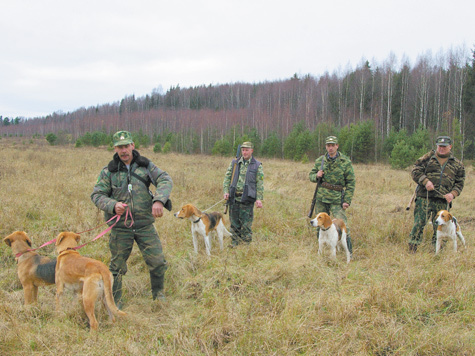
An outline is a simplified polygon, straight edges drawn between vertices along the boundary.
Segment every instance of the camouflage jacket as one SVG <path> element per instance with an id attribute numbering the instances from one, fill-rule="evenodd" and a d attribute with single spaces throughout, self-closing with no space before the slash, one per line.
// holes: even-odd
<path id="1" fill-rule="evenodd" d="M 121 202 L 126 203 L 130 209 L 134 220 L 134 228 L 138 228 L 146 226 L 154 222 L 154 218 L 152 214 L 152 206 L 154 201 L 161 201 L 167 209 L 171 210 L 171 202 L 169 199 L 173 185 L 171 177 L 146 158 L 142 156 L 135 150 L 133 152 L 133 160 L 128 171 L 126 165 L 120 160 L 117 154 L 114 155 L 113 159 L 100 173 L 91 195 L 91 199 L 98 208 L 104 211 L 105 219 L 108 220 L 115 215 L 114 208 L 116 203 Z M 124 228 L 125 214 L 123 214 L 116 227 Z M 150 183 L 157 187 L 154 195 L 149 190 Z M 126 224 L 130 225 L 130 217 Z"/>
<path id="2" fill-rule="evenodd" d="M 240 166 L 235 167 L 239 174 L 236 185 L 235 191 L 239 193 L 243 193 L 245 184 L 247 171 L 251 160 L 255 158 L 252 158 L 246 161 L 241 157 L 236 163 Z M 263 200 L 264 190 L 264 186 L 263 181 L 264 175 L 263 171 L 262 164 L 259 164 L 257 171 L 256 180 L 256 200 Z M 235 160 L 233 160 L 230 164 L 226 172 L 225 177 L 223 183 L 223 193 L 230 193 L 230 188 L 232 181 L 233 168 Z M 235 199 L 240 201 L 240 198 Z"/>
<path id="3" fill-rule="evenodd" d="M 355 188 L 355 176 L 351 161 L 348 157 L 338 152 L 338 157 L 334 160 L 330 159 L 327 154 L 316 159 L 314 167 L 309 174 L 310 181 L 317 182 L 317 173 L 321 168 L 322 159 L 324 160 L 323 167 L 324 175 L 322 181 L 335 185 L 340 185 L 344 187 L 344 192 L 333 190 L 320 186 L 317 195 L 317 200 L 326 203 L 335 204 L 346 203 L 351 204 Z M 342 194 L 344 195 L 343 200 L 342 199 Z"/>
<path id="4" fill-rule="evenodd" d="M 411 172 L 412 179 L 419 185 L 417 192 L 417 196 L 427 198 L 427 191 L 425 187 L 426 179 L 430 180 L 433 183 L 435 190 L 429 191 L 428 196 L 430 198 L 443 198 L 443 194 L 452 193 L 455 197 L 460 195 L 464 187 L 465 173 L 465 169 L 462 162 L 455 158 L 452 152 L 443 167 L 437 159 L 435 150 L 432 150 L 417 160 L 414 165 Z"/>

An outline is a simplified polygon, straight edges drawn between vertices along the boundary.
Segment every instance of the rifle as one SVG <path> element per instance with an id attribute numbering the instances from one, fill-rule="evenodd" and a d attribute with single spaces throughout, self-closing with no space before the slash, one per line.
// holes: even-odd
<path id="1" fill-rule="evenodd" d="M 236 162 L 234 163 L 231 177 L 231 181 L 230 184 L 232 184 L 234 177 L 235 172 L 238 161 L 241 155 L 241 145 L 239 144 L 237 148 L 236 155 Z M 225 204 L 225 207 L 224 214 L 227 214 L 229 203 L 229 197 Z"/>
<path id="2" fill-rule="evenodd" d="M 414 200 L 415 200 L 417 194 L 418 188 L 419 190 L 419 185 L 417 185 L 411 198 L 407 206 L 406 207 L 406 211 L 410 210 L 411 207 Z"/>
<path id="3" fill-rule="evenodd" d="M 317 182 L 314 194 L 312 200 L 310 210 L 307 216 L 310 218 L 312 217 L 313 213 L 316 203 L 317 194 L 319 186 L 320 186 L 322 181 L 322 177 L 321 177 L 317 179 Z M 324 159 L 324 155 L 322 158 L 321 167 L 320 171 L 321 169 L 323 172 Z"/>

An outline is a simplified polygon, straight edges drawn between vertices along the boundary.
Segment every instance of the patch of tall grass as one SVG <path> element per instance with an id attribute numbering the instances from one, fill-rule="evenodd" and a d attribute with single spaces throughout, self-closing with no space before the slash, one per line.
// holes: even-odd
<path id="1" fill-rule="evenodd" d="M 455 253 L 446 248 L 436 257 L 431 245 L 431 226 L 427 227 L 423 244 L 416 254 L 408 254 L 407 241 L 413 220 L 412 211 L 404 210 L 415 186 L 407 170 L 394 170 L 385 165 L 354 165 L 357 183 L 354 199 L 348 212 L 355 257 L 347 266 L 341 252 L 333 262 L 327 255 L 317 256 L 318 247 L 315 230 L 309 226 L 307 214 L 315 185 L 308 181 L 308 173 L 314 164 L 280 160 L 263 160 L 265 177 L 264 208 L 255 210 L 253 243 L 246 246 L 220 251 L 217 242 L 213 241 L 212 255 L 207 257 L 202 240 L 197 256 L 193 251 L 189 222 L 176 219 L 169 212 L 155 222 L 169 266 L 166 276 L 166 304 L 152 302 L 147 269 L 138 249 L 134 248 L 128 264 L 130 269 L 124 279 L 125 310 L 129 315 L 112 324 L 98 305 L 99 332 L 91 334 L 83 311 L 73 295 L 60 313 L 54 311 L 54 286 L 40 288 L 38 304 L 23 307 L 23 292 L 16 273 L 16 264 L 10 249 L 3 243 L 0 248 L 0 354 L 53 354 L 130 355 L 156 354 L 192 355 L 225 354 L 248 355 L 349 354 L 396 355 L 475 354 L 475 262 L 472 244 L 474 224 L 472 198 L 475 192 L 473 167 L 468 166 L 464 192 L 455 201 L 452 211 L 459 220 L 468 245 Z M 2 238 L 16 230 L 26 230 L 36 248 L 65 230 L 84 231 L 103 223 L 102 213 L 95 208 L 89 197 L 100 170 L 113 156 L 107 149 L 14 145 L 8 140 L 1 140 L 2 152 L 5 158 L 0 177 L 0 230 Z M 184 203 L 192 203 L 202 210 L 218 203 L 212 210 L 223 211 L 222 180 L 231 158 L 155 153 L 150 149 L 140 149 L 141 153 L 170 174 L 176 183 L 172 193 L 174 212 Z M 106 236 L 84 247 L 79 253 L 108 263 L 110 257 Z M 100 229 L 83 234 L 83 242 L 90 241 Z M 53 247 L 46 247 L 40 253 L 53 256 Z"/>

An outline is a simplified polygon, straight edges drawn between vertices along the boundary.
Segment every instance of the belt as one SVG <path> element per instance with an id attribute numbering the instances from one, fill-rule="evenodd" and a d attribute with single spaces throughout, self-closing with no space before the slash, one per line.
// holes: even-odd
<path id="1" fill-rule="evenodd" d="M 339 191 L 343 191 L 344 187 L 345 186 L 333 184 L 326 182 L 322 182 L 321 185 L 324 188 L 331 190 Z"/>

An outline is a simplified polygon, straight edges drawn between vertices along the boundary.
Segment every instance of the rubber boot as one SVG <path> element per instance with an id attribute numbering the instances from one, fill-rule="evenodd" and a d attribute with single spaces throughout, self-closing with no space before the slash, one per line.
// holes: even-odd
<path id="1" fill-rule="evenodd" d="M 113 288 L 112 287 L 114 301 L 116 305 L 120 310 L 122 306 L 122 275 L 118 274 L 114 275 Z"/>
<path id="2" fill-rule="evenodd" d="M 159 276 L 153 275 L 155 274 L 150 274 L 151 279 L 152 299 L 154 300 L 158 300 L 164 302 L 166 301 L 166 298 L 163 292 L 164 286 L 164 275 Z"/>
<path id="3" fill-rule="evenodd" d="M 347 240 L 346 238 L 348 249 L 349 250 L 351 257 L 353 253 L 352 247 L 352 243 L 351 238 L 348 234 L 347 236 Z"/>

